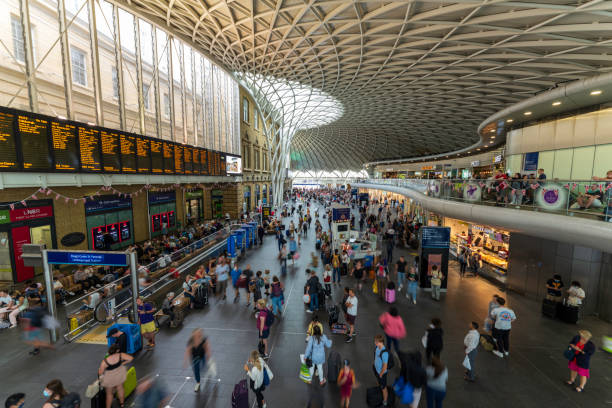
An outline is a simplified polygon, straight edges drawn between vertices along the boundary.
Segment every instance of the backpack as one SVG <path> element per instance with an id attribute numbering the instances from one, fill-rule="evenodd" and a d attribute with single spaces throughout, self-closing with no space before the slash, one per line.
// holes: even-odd
<path id="1" fill-rule="evenodd" d="M 255 292 L 255 291 L 257 288 L 257 281 L 252 279 L 248 282 L 248 288 L 249 292 Z"/>
<path id="2" fill-rule="evenodd" d="M 268 372 L 268 371 L 265 365 L 264 364 L 263 371 L 263 384 L 264 386 L 268 386 L 270 383 L 270 378 Z"/>
<path id="3" fill-rule="evenodd" d="M 382 353 L 384 353 L 386 352 L 388 356 L 387 369 L 388 370 L 392 369 L 393 368 L 395 364 L 393 356 L 386 348 L 383 348 L 382 352 L 381 353 L 381 359 L 382 357 Z"/>
<path id="4" fill-rule="evenodd" d="M 70 392 L 59 401 L 59 405 L 58 408 L 80 408 L 81 406 L 81 399 L 78 393 L 72 392 Z"/>
<path id="5" fill-rule="evenodd" d="M 266 313 L 265 322 L 265 326 L 269 328 L 270 327 L 271 327 L 274 322 L 275 318 L 273 313 L 271 311 L 267 310 Z"/>
<path id="6" fill-rule="evenodd" d="M 282 292 L 281 286 L 280 283 L 273 283 L 272 286 L 272 295 L 273 297 L 277 297 L 281 296 Z"/>

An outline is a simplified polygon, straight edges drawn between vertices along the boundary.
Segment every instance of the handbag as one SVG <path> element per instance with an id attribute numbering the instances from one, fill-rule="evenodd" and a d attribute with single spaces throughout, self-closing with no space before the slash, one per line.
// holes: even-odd
<path id="1" fill-rule="evenodd" d="M 564 352 L 563 354 L 566 359 L 570 361 L 572 361 L 575 357 L 576 355 L 574 351 L 571 347 L 568 347 Z"/>
<path id="2" fill-rule="evenodd" d="M 428 333 L 427 330 L 421 339 L 421 342 L 424 348 L 427 348 L 428 338 Z"/>
<path id="3" fill-rule="evenodd" d="M 310 370 L 306 364 L 302 362 L 300 369 L 299 378 L 307 384 L 310 384 L 312 380 L 311 373 L 310 375 Z"/>
<path id="4" fill-rule="evenodd" d="M 467 370 L 471 370 L 471 365 L 468 356 L 466 355 L 463 361 L 463 365 L 466 369 Z"/>
<path id="5" fill-rule="evenodd" d="M 100 384 L 100 380 L 99 378 L 91 384 L 89 386 L 88 384 L 85 394 L 86 397 L 91 399 L 95 397 L 100 391 L 101 387 Z"/>

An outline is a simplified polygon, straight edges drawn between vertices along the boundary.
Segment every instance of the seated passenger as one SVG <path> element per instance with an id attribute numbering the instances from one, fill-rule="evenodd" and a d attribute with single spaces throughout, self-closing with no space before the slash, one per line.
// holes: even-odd
<path id="1" fill-rule="evenodd" d="M 98 304 L 100 303 L 101 297 L 99 292 L 94 288 L 92 288 L 88 297 L 82 300 L 83 304 L 79 310 L 89 310 L 93 311 Z"/>
<path id="2" fill-rule="evenodd" d="M 572 281 L 570 288 L 568 290 L 568 297 L 567 301 L 568 305 L 573 306 L 580 307 L 585 297 L 585 291 L 581 288 L 581 284 L 577 281 Z"/>
<path id="3" fill-rule="evenodd" d="M 164 300 L 162 304 L 162 310 L 164 314 L 168 315 L 170 319 L 168 320 L 173 321 L 174 319 L 174 305 L 173 303 L 175 295 L 174 292 L 169 292 Z"/>

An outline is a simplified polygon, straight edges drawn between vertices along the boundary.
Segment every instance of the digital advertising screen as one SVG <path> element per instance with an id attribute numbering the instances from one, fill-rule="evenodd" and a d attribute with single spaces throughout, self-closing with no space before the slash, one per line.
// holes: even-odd
<path id="1" fill-rule="evenodd" d="M 164 160 L 162 146 L 162 142 L 157 140 L 151 139 L 150 141 L 151 163 L 151 172 L 154 174 L 164 174 Z"/>
<path id="2" fill-rule="evenodd" d="M 161 214 L 156 214 L 151 217 L 152 229 L 153 232 L 160 231 L 161 229 Z"/>
<path id="3" fill-rule="evenodd" d="M 17 148 L 15 140 L 14 125 L 15 115 L 7 112 L 0 112 L 0 169 L 9 170 L 15 170 L 19 168 L 17 160 Z"/>
<path id="4" fill-rule="evenodd" d="M 226 173 L 229 174 L 241 174 L 242 172 L 242 164 L 241 157 L 231 156 L 227 155 L 226 158 Z"/>
<path id="5" fill-rule="evenodd" d="M 100 172 L 102 169 L 101 158 L 100 133 L 98 129 L 80 126 L 78 128 L 79 151 L 81 168 L 82 171 L 91 172 Z"/>
<path id="6" fill-rule="evenodd" d="M 99 226 L 91 229 L 92 243 L 94 249 L 98 249 L 99 250 L 104 249 L 104 235 L 106 232 L 106 226 Z"/>
<path id="7" fill-rule="evenodd" d="M 127 173 L 137 173 L 136 152 L 136 143 L 135 136 L 126 134 L 120 134 L 120 143 L 121 161 L 122 167 L 121 165 L 122 172 Z"/>
<path id="8" fill-rule="evenodd" d="M 51 134 L 54 159 L 54 169 L 60 171 L 75 171 L 79 170 L 79 153 L 77 149 L 77 141 L 76 126 L 72 124 L 56 121 L 51 121 Z"/>
<path id="9" fill-rule="evenodd" d="M 123 241 L 129 240 L 131 238 L 131 234 L 130 221 L 123 221 L 119 223 L 120 235 L 120 240 Z"/>
<path id="10" fill-rule="evenodd" d="M 119 173 L 121 170 L 121 166 L 119 138 L 119 134 L 105 130 L 101 130 L 100 134 L 103 168 L 106 173 Z"/>
<path id="11" fill-rule="evenodd" d="M 111 237 L 113 241 L 113 243 L 117 243 L 120 242 L 119 235 L 119 228 L 117 223 L 113 223 L 115 224 L 110 224 L 106 225 L 107 232 Z"/>
<path id="12" fill-rule="evenodd" d="M 48 120 L 40 118 L 31 117 L 24 115 L 18 115 L 17 120 L 18 124 L 17 129 L 20 137 L 23 163 L 23 170 L 44 171 L 50 171 L 52 162 L 49 150 L 48 125 Z"/>
<path id="13" fill-rule="evenodd" d="M 136 147 L 137 167 L 138 173 L 151 173 L 151 162 L 150 139 L 140 136 L 136 136 Z"/>

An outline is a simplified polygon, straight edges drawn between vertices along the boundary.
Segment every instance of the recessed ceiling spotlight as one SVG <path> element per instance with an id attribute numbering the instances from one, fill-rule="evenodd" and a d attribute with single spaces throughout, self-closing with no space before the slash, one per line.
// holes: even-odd
<path id="1" fill-rule="evenodd" d="M 590 92 L 590 95 L 593 96 L 601 95 L 602 93 L 602 91 L 600 90 L 594 90 Z"/>
<path id="2" fill-rule="evenodd" d="M 512 123 L 513 121 L 513 119 L 507 119 L 506 122 L 508 123 Z"/>
<path id="3" fill-rule="evenodd" d="M 552 106 L 557 106 L 561 105 L 561 102 L 560 101 L 556 101 L 552 103 Z"/>
<path id="4" fill-rule="evenodd" d="M 495 129 L 491 129 L 490 133 L 491 132 L 495 132 L 496 130 Z"/>
<path id="5" fill-rule="evenodd" d="M 528 116 L 532 114 L 532 112 L 530 111 L 528 111 L 523 113 L 525 114 L 523 115 Z"/>

